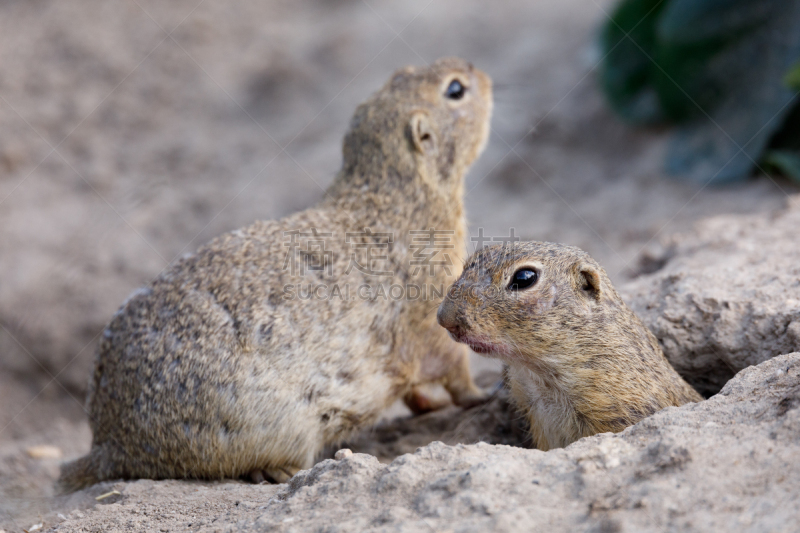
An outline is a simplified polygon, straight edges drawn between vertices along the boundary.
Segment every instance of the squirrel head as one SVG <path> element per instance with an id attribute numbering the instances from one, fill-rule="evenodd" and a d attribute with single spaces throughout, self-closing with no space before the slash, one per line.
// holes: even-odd
<path id="1" fill-rule="evenodd" d="M 439 324 L 447 329 L 455 340 L 469 345 L 474 351 L 511 362 L 532 362 L 537 356 L 570 355 L 597 343 L 604 327 L 609 327 L 614 315 L 609 310 L 623 305 L 603 269 L 588 254 L 577 248 L 561 244 L 534 242 L 519 242 L 483 248 L 469 258 L 459 279 L 452 285 L 438 311 L 437 317 Z"/>
<path id="2" fill-rule="evenodd" d="M 389 188 L 420 188 L 421 181 L 448 196 L 461 193 L 464 174 L 486 145 L 492 108 L 492 85 L 489 77 L 466 61 L 456 58 L 443 58 L 426 67 L 407 67 L 396 71 L 383 87 L 357 108 L 345 137 L 343 149 L 344 163 L 339 179 L 359 188 L 372 191 Z"/>

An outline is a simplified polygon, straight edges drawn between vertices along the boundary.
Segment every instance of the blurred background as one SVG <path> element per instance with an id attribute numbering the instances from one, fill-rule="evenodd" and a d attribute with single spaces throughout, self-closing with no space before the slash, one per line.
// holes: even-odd
<path id="1" fill-rule="evenodd" d="M 690 228 L 695 220 L 716 214 L 764 211 L 783 206 L 787 195 L 796 192 L 797 106 L 800 12 L 797 1 L 713 0 L 709 1 L 515 0 L 494 4 L 473 0 L 324 0 L 237 2 L 198 0 L 101 2 L 86 0 L 8 0 L 0 2 L 0 502 L 0 512 L 10 517 L 21 498 L 49 494 L 59 462 L 35 462 L 20 451 L 36 444 L 54 444 L 68 457 L 88 451 L 90 435 L 82 407 L 97 335 L 127 295 L 175 260 L 216 235 L 261 219 L 278 218 L 316 203 L 341 164 L 341 140 L 353 110 L 399 66 L 425 64 L 445 55 L 461 55 L 491 75 L 495 83 L 495 110 L 489 147 L 467 177 L 466 198 L 471 234 L 506 236 L 511 229 L 523 239 L 559 241 L 579 246 L 599 260 L 618 284 L 646 267 L 647 257 L 667 235 Z"/>

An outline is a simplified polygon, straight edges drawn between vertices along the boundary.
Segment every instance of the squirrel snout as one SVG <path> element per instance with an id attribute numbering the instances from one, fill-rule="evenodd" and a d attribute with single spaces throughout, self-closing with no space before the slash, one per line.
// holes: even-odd
<path id="1" fill-rule="evenodd" d="M 437 314 L 437 320 L 440 325 L 452 333 L 456 334 L 461 330 L 466 329 L 464 324 L 457 311 L 457 306 L 451 299 L 446 298 L 439 307 Z"/>

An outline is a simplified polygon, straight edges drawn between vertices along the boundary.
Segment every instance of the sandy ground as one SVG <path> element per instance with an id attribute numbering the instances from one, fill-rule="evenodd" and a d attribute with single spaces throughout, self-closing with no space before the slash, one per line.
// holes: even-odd
<path id="1" fill-rule="evenodd" d="M 667 132 L 629 129 L 609 113 L 596 86 L 596 29 L 613 3 L 608 0 L 510 1 L 491 8 L 476 0 L 247 2 L 138 0 L 122 3 L 41 0 L 0 2 L 0 529 L 22 531 L 46 516 L 93 503 L 50 499 L 59 459 L 31 459 L 25 452 L 31 445 L 56 445 L 68 459 L 88 450 L 91 437 L 82 407 L 96 336 L 127 294 L 159 273 L 169 263 L 215 235 L 261 218 L 277 218 L 317 202 L 339 166 L 341 139 L 354 107 L 401 65 L 426 63 L 446 54 L 464 56 L 489 73 L 497 85 L 491 143 L 468 177 L 466 198 L 472 235 L 507 236 L 511 230 L 524 239 L 563 241 L 584 248 L 604 264 L 614 281 L 622 281 L 635 268 L 641 253 L 664 237 L 712 214 L 767 211 L 781 206 L 792 185 L 766 176 L 726 189 L 704 188 L 667 179 L 661 169 Z M 492 367 L 476 357 L 477 371 Z"/>

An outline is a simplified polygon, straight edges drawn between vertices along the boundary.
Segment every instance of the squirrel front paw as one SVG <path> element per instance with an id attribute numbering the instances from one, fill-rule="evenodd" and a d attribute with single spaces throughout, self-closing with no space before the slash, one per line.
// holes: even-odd
<path id="1" fill-rule="evenodd" d="M 444 408 L 450 405 L 450 401 L 446 398 L 437 398 L 424 390 L 424 387 L 418 386 L 411 389 L 403 398 L 405 404 L 415 415 L 419 415 Z"/>

